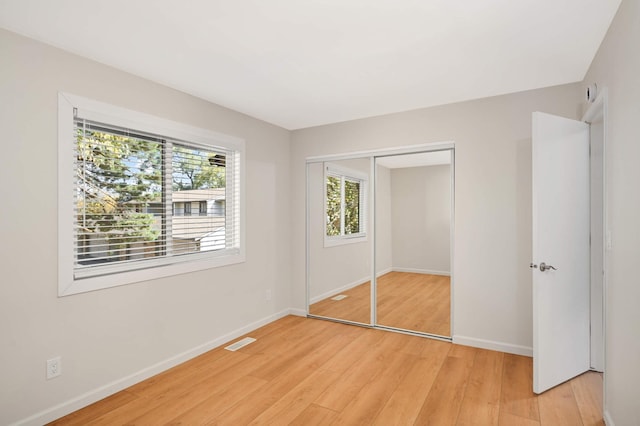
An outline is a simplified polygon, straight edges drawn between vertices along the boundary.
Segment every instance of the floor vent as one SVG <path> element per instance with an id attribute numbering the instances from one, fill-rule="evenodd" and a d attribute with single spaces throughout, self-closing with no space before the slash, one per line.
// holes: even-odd
<path id="1" fill-rule="evenodd" d="M 339 301 L 344 299 L 348 297 L 347 295 L 342 294 L 331 298 L 331 300 Z"/>
<path id="2" fill-rule="evenodd" d="M 256 338 L 246 337 L 224 348 L 225 349 L 231 351 L 236 351 L 256 341 Z"/>

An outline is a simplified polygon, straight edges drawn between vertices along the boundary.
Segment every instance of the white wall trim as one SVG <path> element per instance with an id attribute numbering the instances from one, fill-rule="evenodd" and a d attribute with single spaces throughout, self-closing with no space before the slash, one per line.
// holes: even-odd
<path id="1" fill-rule="evenodd" d="M 442 271 L 422 269 L 411 268 L 395 267 L 395 266 L 390 269 L 395 272 L 401 272 L 414 273 L 425 274 L 445 276 L 449 276 L 452 274 L 448 271 Z"/>
<path id="2" fill-rule="evenodd" d="M 294 308 L 290 308 L 289 310 L 289 314 L 292 315 L 296 316 L 305 317 L 307 316 L 307 311 L 303 309 Z"/>
<path id="3" fill-rule="evenodd" d="M 302 316 L 306 316 L 306 311 L 295 309 L 285 309 L 216 338 L 212 340 L 152 365 L 132 374 L 87 392 L 72 399 L 39 412 L 15 423 L 13 425 L 35 426 L 45 424 L 78 410 L 122 390 L 187 361 L 267 324 L 291 314 Z"/>
<path id="4" fill-rule="evenodd" d="M 507 353 L 532 357 L 533 355 L 533 348 L 524 346 L 507 343 L 488 340 L 456 335 L 453 335 L 453 343 L 462 345 L 469 346 L 503 352 Z"/>
<path id="5" fill-rule="evenodd" d="M 379 271 L 376 273 L 376 277 L 378 278 L 389 273 L 394 271 L 393 267 L 390 267 Z"/>
<path id="6" fill-rule="evenodd" d="M 603 419 L 606 426 L 615 426 L 615 424 L 612 419 L 609 411 L 607 410 L 605 410 L 603 414 Z"/>
<path id="7" fill-rule="evenodd" d="M 350 152 L 339 154 L 312 156 L 306 158 L 306 163 L 314 163 L 328 161 L 334 161 L 359 158 L 368 157 L 383 156 L 433 151 L 439 151 L 453 149 L 455 146 L 454 142 L 450 141 L 441 141 L 443 142 L 438 142 L 404 146 L 392 148 L 385 148 L 369 150 Z"/>
<path id="8" fill-rule="evenodd" d="M 309 304 L 313 304 L 317 302 L 338 294 L 342 292 L 366 283 L 370 281 L 370 277 L 365 277 L 337 288 L 333 289 L 322 294 L 318 296 L 311 298 Z M 393 268 L 388 268 L 381 271 L 377 272 L 376 277 L 381 277 L 381 276 L 393 271 Z"/>
<path id="9" fill-rule="evenodd" d="M 344 285 L 340 287 L 335 288 L 315 297 L 310 298 L 310 304 L 312 304 L 338 294 L 342 292 L 358 286 L 365 283 L 370 281 L 370 277 L 365 277 Z"/>

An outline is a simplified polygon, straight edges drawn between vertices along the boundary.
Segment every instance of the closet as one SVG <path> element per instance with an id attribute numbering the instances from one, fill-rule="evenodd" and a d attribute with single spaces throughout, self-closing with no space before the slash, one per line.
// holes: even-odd
<path id="1" fill-rule="evenodd" d="M 307 158 L 307 202 L 306 233 L 307 311 L 309 316 L 450 340 L 452 333 L 451 313 L 453 280 L 454 156 L 454 144 L 435 144 L 403 149 Z"/>

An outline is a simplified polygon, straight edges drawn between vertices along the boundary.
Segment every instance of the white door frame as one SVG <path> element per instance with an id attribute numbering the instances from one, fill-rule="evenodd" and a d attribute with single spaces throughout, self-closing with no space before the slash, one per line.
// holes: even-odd
<path id="1" fill-rule="evenodd" d="M 591 359 L 590 366 L 592 370 L 603 372 L 605 364 L 605 328 L 606 290 L 607 272 L 605 251 L 610 248 L 610 241 L 609 232 L 606 228 L 607 219 L 606 174 L 606 140 L 607 118 L 607 91 L 604 87 L 582 117 L 582 121 L 590 123 L 591 179 L 591 214 L 594 219 L 591 223 L 591 256 L 592 262 L 590 295 L 591 299 L 591 339 L 590 343 Z M 598 127 L 591 126 L 591 123 L 598 123 Z"/>

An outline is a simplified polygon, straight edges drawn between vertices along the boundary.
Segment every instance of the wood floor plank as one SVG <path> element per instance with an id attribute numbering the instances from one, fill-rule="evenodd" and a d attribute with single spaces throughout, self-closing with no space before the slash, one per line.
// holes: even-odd
<path id="1" fill-rule="evenodd" d="M 269 392 L 255 392 L 249 395 L 239 404 L 233 406 L 219 415 L 215 420 L 218 425 L 233 425 L 248 424 L 284 396 L 293 388 L 323 366 L 339 349 L 345 345 L 347 340 L 352 339 L 350 333 L 329 336 L 324 342 L 320 342 L 314 347 L 310 347 L 307 353 L 300 355 L 299 359 L 291 360 L 286 369 L 277 376 L 268 381 Z"/>
<path id="2" fill-rule="evenodd" d="M 484 350 L 479 350 L 475 358 L 473 368 L 458 417 L 457 426 L 471 426 L 480 424 L 488 426 L 493 425 L 498 425 L 499 419 L 500 398 L 502 385 L 503 364 L 504 354 L 499 352 Z"/>
<path id="3" fill-rule="evenodd" d="M 421 410 L 416 420 L 415 424 L 455 425 L 466 388 L 478 350 L 474 348 L 462 347 L 458 345 L 452 345 L 451 351 L 445 360 Z M 452 351 L 455 356 L 451 355 Z"/>
<path id="4" fill-rule="evenodd" d="M 50 425 L 82 426 L 106 414 L 139 398 L 138 396 L 125 390 L 114 394 L 95 403 L 89 406 L 72 413 L 65 417 L 56 421 L 50 423 Z"/>
<path id="5" fill-rule="evenodd" d="M 410 425 L 414 423 L 424 403 L 450 348 L 450 344 L 433 340 L 423 339 L 429 348 L 422 351 L 420 355 L 427 353 L 426 357 L 421 356 L 414 360 L 411 371 L 402 380 L 375 419 L 374 424 L 379 426 L 404 425 Z"/>
<path id="6" fill-rule="evenodd" d="M 305 338 L 310 334 L 318 333 L 327 329 L 327 325 L 322 321 L 307 322 L 304 318 L 297 317 L 299 321 L 295 322 L 289 327 L 280 328 L 262 336 L 250 332 L 250 336 L 258 339 L 256 341 L 240 349 L 239 352 L 250 354 L 257 354 L 267 352 L 271 354 L 279 354 L 286 353 L 292 349 L 297 342 Z"/>
<path id="7" fill-rule="evenodd" d="M 604 426 L 603 415 L 603 409 L 602 405 L 603 401 L 603 392 L 602 374 L 591 371 L 583 374 L 577 377 L 570 382 L 581 416 L 584 426 Z"/>
<path id="8" fill-rule="evenodd" d="M 231 368 L 226 369 L 212 368 L 212 371 L 201 380 L 186 388 L 173 388 L 169 391 L 170 399 L 163 395 L 166 400 L 161 406 L 156 406 L 131 421 L 136 424 L 157 424 L 191 410 L 208 398 L 213 388 L 217 394 L 225 393 L 229 387 L 235 386 L 237 381 L 250 382 L 244 389 L 257 388 L 268 382 L 260 379 L 254 381 L 246 380 L 253 377 L 247 374 L 252 371 L 273 361 L 273 357 L 263 354 L 249 356 Z"/>
<path id="9" fill-rule="evenodd" d="M 143 414 L 128 421 L 127 423 L 143 426 L 144 425 L 152 426 L 166 423 L 168 420 L 191 411 L 197 406 L 211 399 L 210 394 L 206 390 L 213 385 L 210 383 L 201 383 L 190 391 L 169 399 L 162 404 L 154 407 Z M 265 381 L 248 376 L 245 376 L 233 383 L 235 384 L 239 381 L 242 385 L 242 392 L 245 393 L 251 390 L 259 389 L 267 383 Z M 238 387 L 226 386 L 217 393 L 217 396 L 224 395 L 230 387 L 235 390 Z"/>
<path id="10" fill-rule="evenodd" d="M 580 426 L 583 424 L 570 382 L 566 382 L 542 393 L 538 397 L 540 413 L 540 422 L 542 426 L 551 425 L 576 426 Z"/>
<path id="11" fill-rule="evenodd" d="M 330 409 L 313 404 L 311 404 L 290 423 L 290 426 L 325 426 L 334 423 L 338 413 Z"/>
<path id="12" fill-rule="evenodd" d="M 198 425 L 212 423 L 221 413 L 244 400 L 247 396 L 252 394 L 257 391 L 266 390 L 267 381 L 249 376 L 240 377 L 240 378 L 231 385 L 225 388 L 216 388 L 216 391 L 208 394 L 207 398 L 201 401 L 200 403 L 181 413 L 174 413 L 166 423 L 170 425 Z"/>
<path id="13" fill-rule="evenodd" d="M 435 341 L 421 337 L 403 334 L 401 333 L 390 333 L 385 331 L 385 343 L 393 350 L 404 353 L 408 355 L 420 356 L 428 345 Z"/>
<path id="14" fill-rule="evenodd" d="M 257 368 L 251 373 L 253 376 L 267 380 L 271 380 L 280 375 L 289 369 L 291 363 L 296 361 L 306 354 L 330 341 L 334 334 L 331 327 L 326 327 L 327 321 L 315 321 L 314 326 L 307 337 L 303 339 L 302 338 L 295 341 L 288 341 L 284 340 L 280 342 L 275 346 L 281 346 L 286 348 L 285 352 L 281 349 L 275 351 L 279 356 L 275 357 L 272 362 L 265 366 L 261 366 Z"/>
<path id="15" fill-rule="evenodd" d="M 499 426 L 540 426 L 540 421 L 533 420 L 526 418 L 503 412 L 501 412 L 499 418 Z"/>
<path id="16" fill-rule="evenodd" d="M 267 363 L 271 360 L 266 356 L 252 356 L 237 351 L 215 350 L 198 358 L 205 359 L 206 363 L 198 359 L 197 368 L 186 370 L 179 368 L 174 368 L 131 387 L 127 390 L 142 398 L 122 408 L 114 410 L 94 420 L 95 425 L 121 424 L 138 418 L 140 423 L 148 416 L 153 418 L 155 413 L 165 412 L 166 408 L 175 405 L 182 410 L 186 410 L 200 402 L 200 398 L 189 398 L 185 396 L 195 388 L 200 389 L 202 384 L 206 389 L 208 380 L 212 380 L 216 383 L 230 384 L 239 376 L 254 370 Z M 175 411 L 167 415 L 171 418 L 180 413 Z"/>
<path id="17" fill-rule="evenodd" d="M 382 334 L 382 338 L 376 347 L 372 348 L 367 352 L 363 354 L 362 358 L 341 376 L 331 388 L 321 394 L 314 402 L 317 405 L 340 412 L 344 409 L 358 393 L 360 390 L 370 382 L 372 375 L 383 369 L 392 352 L 384 341 L 389 338 L 386 332 L 378 332 Z"/>
<path id="18" fill-rule="evenodd" d="M 289 424 L 299 415 L 324 391 L 339 377 L 339 373 L 332 372 L 325 370 L 317 370 L 294 387 L 281 398 L 264 411 L 249 424 L 254 425 L 277 424 Z"/>
<path id="19" fill-rule="evenodd" d="M 163 396 L 162 395 L 157 398 L 151 399 L 144 397 L 139 397 L 134 400 L 104 414 L 84 424 L 91 426 L 107 426 L 117 424 L 128 424 L 131 419 L 135 418 L 160 405 L 171 400 L 169 397 Z"/>
<path id="20" fill-rule="evenodd" d="M 533 381 L 532 358 L 510 354 L 505 354 L 504 359 L 503 380 L 502 384 L 501 407 L 502 412 L 537 421 L 540 420 L 539 408 L 537 396 L 533 392 Z"/>
<path id="21" fill-rule="evenodd" d="M 343 373 L 356 363 L 361 362 L 367 353 L 371 352 L 372 348 L 377 347 L 385 336 L 386 332 L 378 330 L 368 329 L 359 329 L 358 336 L 354 336 L 351 342 L 347 343 L 343 348 L 339 349 L 337 353 L 323 365 L 323 369 L 340 373 Z"/>
<path id="22" fill-rule="evenodd" d="M 479 349 L 473 347 L 460 345 L 456 344 L 451 344 L 448 356 L 451 357 L 461 358 L 469 360 L 469 359 L 473 359 L 476 355 L 478 353 Z"/>
<path id="23" fill-rule="evenodd" d="M 359 391 L 351 401 L 344 408 L 336 420 L 336 424 L 343 425 L 370 425 L 387 402 L 399 384 L 407 375 L 417 357 L 405 354 L 401 352 L 392 352 L 384 364 L 379 371 L 372 372 L 370 382 Z"/>
<path id="24" fill-rule="evenodd" d="M 202 369 L 181 370 L 169 371 L 132 386 L 128 390 L 132 393 L 144 397 L 152 398 L 158 395 L 170 392 L 179 393 L 183 390 L 192 387 L 194 383 L 207 379 L 211 375 L 217 374 L 230 368 L 234 365 L 247 360 L 250 356 L 237 352 L 224 351 L 227 353 L 220 353 L 218 357 L 208 361 L 209 368 L 207 373 L 203 373 Z"/>
<path id="25" fill-rule="evenodd" d="M 425 339 L 425 344 L 422 352 L 419 357 L 431 357 L 435 356 L 437 357 L 444 351 L 448 355 L 454 345 L 448 342 L 438 340 L 430 339 Z"/>

